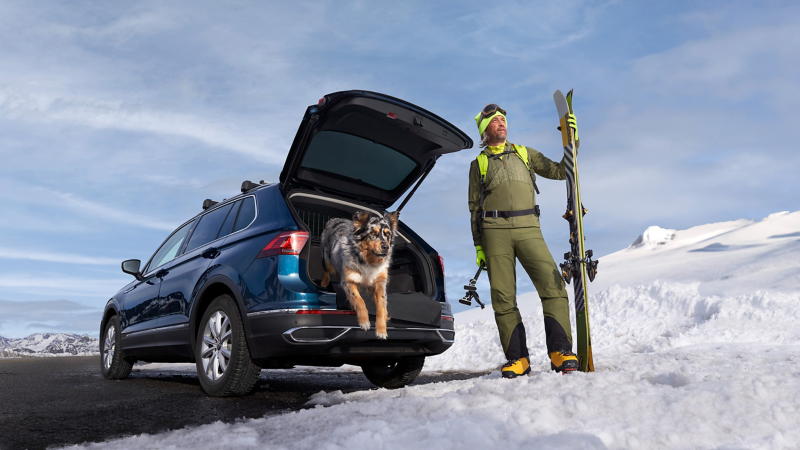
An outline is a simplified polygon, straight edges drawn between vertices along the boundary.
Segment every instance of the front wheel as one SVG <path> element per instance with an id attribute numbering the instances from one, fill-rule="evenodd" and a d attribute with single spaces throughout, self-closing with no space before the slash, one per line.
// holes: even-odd
<path id="1" fill-rule="evenodd" d="M 369 381 L 379 387 L 390 389 L 395 389 L 403 387 L 413 382 L 420 373 L 424 365 L 425 356 L 406 356 L 391 364 L 373 365 L 366 365 L 362 366 L 362 370 Z"/>
<path id="2" fill-rule="evenodd" d="M 221 295 L 214 299 L 205 312 L 199 326 L 195 349 L 197 373 L 202 388 L 207 394 L 217 397 L 240 396 L 253 391 L 261 369 L 252 362 L 246 340 L 242 320 L 234 300 L 228 295 Z"/>
<path id="3" fill-rule="evenodd" d="M 120 347 L 120 333 L 118 316 L 114 315 L 106 322 L 104 331 L 100 341 L 101 365 L 101 372 L 106 379 L 123 379 L 128 377 L 132 370 L 132 364 L 125 359 Z"/>

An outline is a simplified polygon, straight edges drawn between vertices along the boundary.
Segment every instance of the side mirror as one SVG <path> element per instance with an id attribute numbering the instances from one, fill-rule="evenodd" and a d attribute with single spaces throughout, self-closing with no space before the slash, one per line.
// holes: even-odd
<path id="1" fill-rule="evenodd" d="M 140 269 L 141 261 L 137 259 L 132 259 L 130 260 L 122 261 L 121 268 L 123 272 L 134 276 L 137 280 L 141 281 L 144 279 L 141 274 L 139 270 Z"/>

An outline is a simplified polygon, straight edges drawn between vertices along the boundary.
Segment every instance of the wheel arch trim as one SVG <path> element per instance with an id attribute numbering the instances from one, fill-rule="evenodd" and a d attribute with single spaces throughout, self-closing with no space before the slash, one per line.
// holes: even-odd
<path id="1" fill-rule="evenodd" d="M 222 285 L 232 296 L 237 306 L 245 330 L 245 336 L 250 348 L 250 330 L 249 323 L 246 319 L 246 310 L 241 292 L 237 285 L 226 275 L 218 274 L 210 277 L 203 285 L 198 292 L 192 304 L 189 325 L 190 334 L 189 339 L 192 352 L 194 355 L 196 343 L 196 337 L 198 326 L 198 322 L 203 318 L 199 316 L 201 311 L 205 311 L 205 307 L 214 299 L 205 297 L 210 289 Z"/>

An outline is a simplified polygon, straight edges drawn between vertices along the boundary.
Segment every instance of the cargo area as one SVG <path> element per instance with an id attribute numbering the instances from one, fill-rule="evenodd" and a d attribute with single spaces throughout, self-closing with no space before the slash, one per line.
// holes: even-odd
<path id="1" fill-rule="evenodd" d="M 433 300 L 435 293 L 429 259 L 410 238 L 399 232 L 394 239 L 387 291 L 390 315 L 393 319 L 410 321 L 420 323 L 439 324 L 441 308 L 439 302 Z M 340 301 L 338 297 L 343 297 L 338 288 L 338 279 L 333 277 L 334 285 L 323 289 L 320 284 L 324 274 L 322 263 L 321 235 L 328 221 L 334 218 L 351 218 L 356 211 L 368 209 L 356 204 L 310 192 L 301 191 L 289 193 L 288 198 L 298 217 L 305 225 L 309 234 L 309 239 L 300 256 L 306 261 L 307 273 L 310 280 L 321 289 L 337 292 L 337 303 L 342 309 L 350 308 L 344 301 Z M 368 294 L 362 290 L 362 296 L 370 313 L 374 313 L 374 304 Z M 377 214 L 381 211 L 371 210 Z"/>

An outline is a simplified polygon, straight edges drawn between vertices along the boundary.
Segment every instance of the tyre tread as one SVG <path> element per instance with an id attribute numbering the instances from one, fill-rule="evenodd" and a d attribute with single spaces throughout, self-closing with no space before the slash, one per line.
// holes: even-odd
<path id="1" fill-rule="evenodd" d="M 377 386 L 389 389 L 396 389 L 404 387 L 412 383 L 419 375 L 424 365 L 425 356 L 408 356 L 402 358 L 398 361 L 397 366 L 388 374 L 381 373 L 374 371 L 368 366 L 361 367 L 368 380 Z"/>
<path id="2" fill-rule="evenodd" d="M 100 342 L 100 352 L 101 372 L 106 379 L 118 380 L 127 378 L 130 374 L 132 370 L 133 364 L 125 359 L 125 357 L 121 349 L 120 340 L 121 334 L 118 315 L 114 315 L 109 318 L 104 327 Z M 103 356 L 103 348 L 104 340 L 108 327 L 112 322 L 115 327 L 115 344 L 116 350 L 109 370 L 105 371 Z"/>
<path id="3" fill-rule="evenodd" d="M 243 323 L 234 300 L 228 294 L 222 294 L 213 301 L 203 316 L 204 322 L 199 325 L 198 335 L 202 334 L 203 327 L 205 326 L 206 314 L 220 303 L 227 307 L 229 320 L 235 322 L 232 327 L 234 354 L 232 354 L 231 363 L 226 370 L 231 370 L 220 389 L 207 389 L 203 386 L 205 392 L 209 395 L 216 397 L 244 396 L 251 392 L 257 383 L 261 368 L 252 362 L 246 340 Z M 204 373 L 199 373 L 202 362 L 198 356 L 198 377 L 204 377 Z M 198 340 L 198 346 L 202 336 Z"/>

